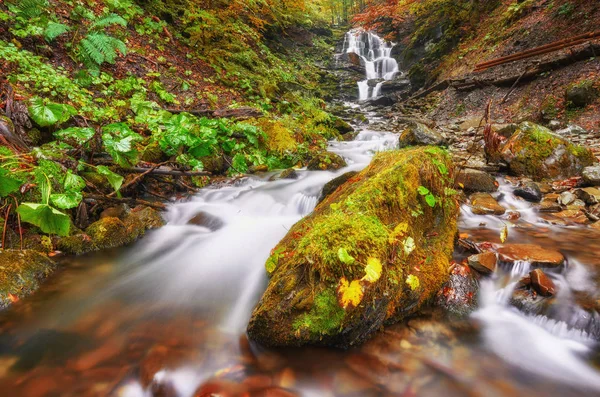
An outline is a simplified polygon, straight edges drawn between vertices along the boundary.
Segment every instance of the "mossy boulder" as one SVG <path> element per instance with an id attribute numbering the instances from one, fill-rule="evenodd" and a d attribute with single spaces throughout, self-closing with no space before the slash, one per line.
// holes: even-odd
<path id="1" fill-rule="evenodd" d="M 344 184 L 353 177 L 359 173 L 356 171 L 349 171 L 333 179 L 324 185 L 323 190 L 322 188 L 320 199 L 319 197 L 319 202 L 323 201 L 325 198 L 331 194 L 337 189 Z"/>
<path id="2" fill-rule="evenodd" d="M 445 138 L 440 133 L 435 131 L 423 124 L 415 122 L 408 126 L 401 134 L 399 140 L 399 147 L 401 148 L 409 146 L 430 145 L 435 145 L 440 146 L 446 143 Z"/>
<path id="3" fill-rule="evenodd" d="M 55 263 L 45 255 L 36 251 L 30 250 L 8 250 L 0 250 L 0 308 L 4 308 L 8 306 L 18 298 L 22 298 L 34 292 L 39 286 L 41 281 L 48 277 L 56 268 Z"/>
<path id="4" fill-rule="evenodd" d="M 340 118 L 336 117 L 333 122 L 332 124 L 332 128 L 334 129 L 342 135 L 354 132 L 353 128 L 349 123 L 344 120 Z"/>
<path id="5" fill-rule="evenodd" d="M 585 167 L 592 165 L 596 160 L 592 152 L 587 148 L 575 145 L 548 129 L 530 122 L 524 122 L 519 125 L 519 129 L 502 145 L 498 153 L 499 159 L 507 165 L 511 174 L 519 176 L 526 176 L 535 180 L 567 178 L 580 175 Z M 493 159 L 497 154 L 487 154 Z"/>
<path id="6" fill-rule="evenodd" d="M 450 158 L 444 150 L 436 147 L 420 147 L 379 153 L 368 167 L 332 193 L 318 205 L 313 213 L 293 226 L 287 235 L 274 249 L 266 264 L 270 279 L 268 287 L 253 313 L 248 328 L 248 334 L 255 341 L 272 346 L 327 345 L 345 347 L 360 343 L 386 323 L 392 323 L 418 311 L 420 307 L 430 301 L 448 278 L 448 269 L 457 227 L 458 203 L 452 185 L 452 168 Z"/>
<path id="7" fill-rule="evenodd" d="M 344 159 L 340 156 L 334 153 L 330 152 L 321 152 L 314 156 L 309 162 L 307 166 L 307 170 L 336 170 L 346 166 L 347 165 Z"/>

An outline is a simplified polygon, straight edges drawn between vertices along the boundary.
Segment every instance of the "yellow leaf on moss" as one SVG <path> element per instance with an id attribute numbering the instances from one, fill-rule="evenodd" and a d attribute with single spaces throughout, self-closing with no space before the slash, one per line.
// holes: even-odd
<path id="1" fill-rule="evenodd" d="M 338 297 L 341 306 L 345 309 L 350 306 L 355 307 L 361 302 L 363 296 L 363 292 L 362 287 L 359 280 L 353 280 L 350 284 L 344 276 L 340 281 L 340 284 L 338 288 Z"/>
<path id="2" fill-rule="evenodd" d="M 409 226 L 407 222 L 402 222 L 397 225 L 392 232 L 389 237 L 389 243 L 392 244 L 399 238 L 404 236 L 407 232 Z"/>
<path id="3" fill-rule="evenodd" d="M 415 276 L 411 274 L 407 277 L 406 281 L 405 281 L 413 291 L 419 288 L 420 286 L 420 280 Z"/>
<path id="4" fill-rule="evenodd" d="M 380 278 L 382 271 L 382 265 L 380 261 L 376 258 L 368 258 L 367 265 L 365 268 L 365 275 L 362 280 L 372 283 L 376 281 Z"/>

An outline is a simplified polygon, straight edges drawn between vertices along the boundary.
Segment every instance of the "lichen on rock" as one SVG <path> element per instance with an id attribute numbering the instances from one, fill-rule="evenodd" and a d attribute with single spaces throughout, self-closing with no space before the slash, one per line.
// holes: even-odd
<path id="1" fill-rule="evenodd" d="M 312 344 L 346 347 L 362 342 L 384 324 L 397 321 L 415 312 L 433 297 L 448 278 L 449 261 L 453 248 L 458 207 L 452 185 L 452 166 L 445 150 L 435 147 L 420 147 L 380 153 L 375 156 L 370 166 L 349 180 L 320 203 L 312 214 L 296 224 L 274 250 L 266 265 L 271 278 L 268 288 L 253 313 L 248 328 L 249 336 L 262 344 L 279 346 Z M 433 206 L 429 203 L 419 188 L 425 188 L 433 197 Z"/>

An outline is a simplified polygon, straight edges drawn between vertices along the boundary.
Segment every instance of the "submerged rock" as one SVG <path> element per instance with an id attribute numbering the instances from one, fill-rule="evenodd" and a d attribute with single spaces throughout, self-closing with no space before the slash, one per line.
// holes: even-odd
<path id="1" fill-rule="evenodd" d="M 490 194 L 486 193 L 476 193 L 470 196 L 471 208 L 474 214 L 479 215 L 503 215 L 506 211 L 506 209 L 500 205 L 498 203 Z"/>
<path id="2" fill-rule="evenodd" d="M 580 175 L 584 168 L 591 165 L 596 161 L 593 153 L 587 148 L 575 145 L 544 127 L 529 122 L 525 122 L 519 125 L 519 129 L 503 144 L 497 154 L 487 154 L 493 161 L 495 156 L 508 165 L 511 175 L 526 176 L 535 180 L 565 178 Z"/>
<path id="3" fill-rule="evenodd" d="M 440 146 L 445 144 L 446 142 L 445 138 L 440 133 L 433 130 L 423 124 L 414 122 L 401 133 L 399 140 L 399 147 L 401 148 L 409 146 L 430 145 Z"/>
<path id="4" fill-rule="evenodd" d="M 319 199 L 319 203 L 341 186 L 345 183 L 351 178 L 359 173 L 356 171 L 350 171 L 337 177 L 325 184 L 322 190 L 321 195 Z"/>
<path id="5" fill-rule="evenodd" d="M 491 175 L 486 172 L 478 170 L 465 168 L 457 172 L 455 180 L 456 187 L 462 189 L 467 194 L 479 192 L 491 193 L 496 192 L 498 188 L 495 180 Z"/>
<path id="6" fill-rule="evenodd" d="M 441 174 L 439 164 L 451 170 L 450 158 L 442 149 L 429 147 L 386 152 L 376 155 L 370 166 L 319 204 L 313 213 L 293 226 L 284 239 L 274 248 L 266 266 L 271 279 L 265 292 L 252 314 L 248 329 L 249 338 L 269 346 L 329 345 L 347 347 L 362 342 L 385 323 L 397 321 L 419 310 L 422 305 L 431 300 L 448 279 L 448 267 L 453 248 L 458 207 L 453 191 L 450 171 Z M 423 187 L 432 196 L 428 199 L 423 193 Z"/>
<path id="7" fill-rule="evenodd" d="M 307 170 L 336 170 L 346 166 L 347 165 L 344 159 L 340 156 L 334 153 L 330 152 L 321 152 L 313 157 L 309 162 L 307 166 Z"/>
<path id="8" fill-rule="evenodd" d="M 52 273 L 56 267 L 55 263 L 44 254 L 31 250 L 0 250 L 0 308 L 5 308 L 15 301 L 32 293 L 39 287 L 40 283 Z"/>

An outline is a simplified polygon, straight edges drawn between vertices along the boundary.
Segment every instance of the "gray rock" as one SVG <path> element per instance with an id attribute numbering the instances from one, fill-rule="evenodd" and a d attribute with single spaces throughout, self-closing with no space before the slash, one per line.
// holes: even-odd
<path id="1" fill-rule="evenodd" d="M 582 173 L 582 176 L 585 183 L 591 185 L 596 186 L 600 185 L 600 165 L 595 165 L 593 166 L 585 167 Z"/>
<path id="2" fill-rule="evenodd" d="M 526 200 L 532 202 L 540 202 L 542 199 L 542 193 L 537 183 L 533 182 L 527 182 L 522 186 L 518 187 L 512 192 L 515 196 L 524 198 Z"/>
<path id="3" fill-rule="evenodd" d="M 559 204 L 566 206 L 574 202 L 577 198 L 572 192 L 568 191 L 561 193 L 559 200 Z"/>
<path id="4" fill-rule="evenodd" d="M 433 130 L 421 123 L 414 122 L 401 133 L 399 140 L 399 147 L 401 148 L 409 146 L 430 145 L 440 146 L 446 144 L 446 139 L 438 132 Z"/>
<path id="5" fill-rule="evenodd" d="M 548 123 L 548 127 L 552 130 L 555 131 L 561 128 L 562 125 L 560 121 L 556 120 L 552 120 Z"/>
<path id="6" fill-rule="evenodd" d="M 566 93 L 566 97 L 567 103 L 571 106 L 580 108 L 588 105 L 592 103 L 595 99 L 597 95 L 597 92 L 591 81 L 590 84 L 585 84 L 575 85 L 567 89 Z"/>

